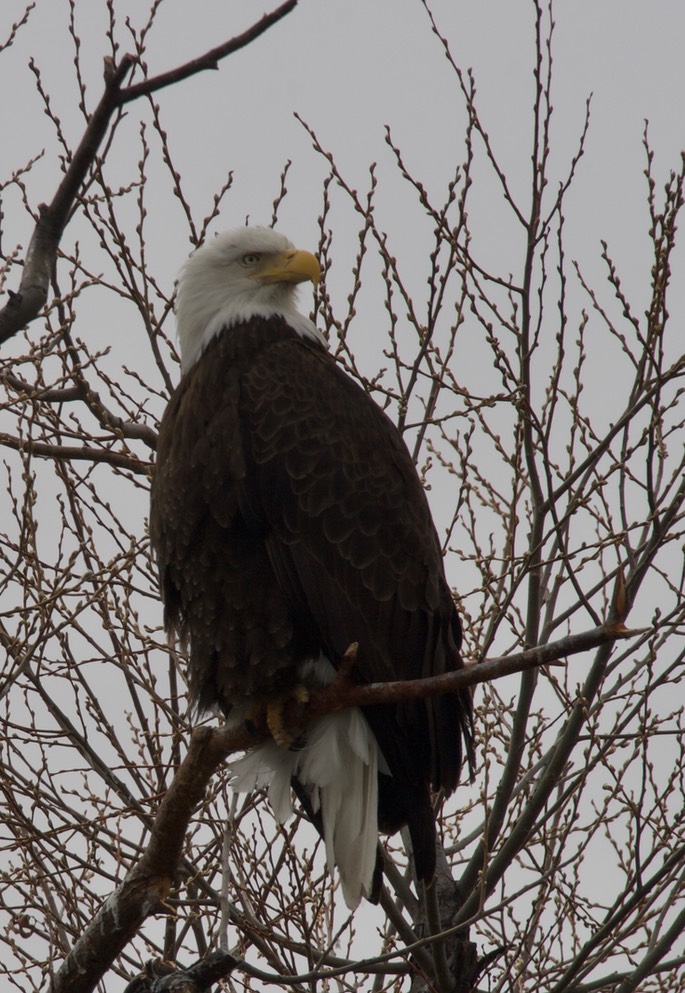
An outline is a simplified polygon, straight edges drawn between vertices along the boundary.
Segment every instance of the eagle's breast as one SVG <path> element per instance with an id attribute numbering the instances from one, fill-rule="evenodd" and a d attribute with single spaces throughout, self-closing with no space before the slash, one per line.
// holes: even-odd
<path id="1" fill-rule="evenodd" d="M 250 439 L 249 420 L 258 415 L 259 396 L 246 388 L 246 382 L 259 377 L 270 364 L 269 352 L 293 334 L 279 321 L 256 320 L 217 336 L 182 380 L 172 398 L 160 426 L 151 515 L 151 538 L 157 550 L 165 601 L 167 626 L 176 632 L 189 651 L 190 694 L 193 703 L 203 710 L 219 701 L 227 713 L 234 704 L 251 706 L 296 684 L 299 661 L 316 650 L 304 618 L 296 618 L 287 595 L 274 574 L 267 546 L 272 528 L 259 495 L 258 474 Z M 277 416 L 285 420 L 289 412 L 282 402 Z M 261 406 L 270 406 L 268 391 L 261 396 Z"/>

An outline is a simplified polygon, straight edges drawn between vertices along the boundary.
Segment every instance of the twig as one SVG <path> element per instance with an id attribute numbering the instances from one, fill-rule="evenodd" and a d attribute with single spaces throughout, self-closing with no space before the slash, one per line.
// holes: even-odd
<path id="1" fill-rule="evenodd" d="M 150 94 L 205 70 L 212 69 L 216 70 L 220 60 L 249 44 L 293 10 L 299 0 L 288 0 L 272 12 L 266 14 L 255 24 L 240 35 L 177 68 L 150 78 L 140 83 L 128 87 L 120 92 L 120 103 L 124 104 L 145 95 Z"/>
<path id="2" fill-rule="evenodd" d="M 84 446 L 53 445 L 49 443 L 18 438 L 4 433 L 0 433 L 0 445 L 16 451 L 26 452 L 35 457 L 46 458 L 71 462 L 82 461 L 107 464 L 117 468 L 125 469 L 140 475 L 145 475 L 151 471 L 151 464 L 120 452 Z"/>

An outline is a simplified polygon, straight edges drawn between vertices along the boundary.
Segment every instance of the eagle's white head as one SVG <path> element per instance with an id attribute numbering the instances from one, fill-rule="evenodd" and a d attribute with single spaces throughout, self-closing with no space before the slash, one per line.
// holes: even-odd
<path id="1" fill-rule="evenodd" d="M 263 227 L 245 227 L 225 232 L 196 250 L 190 257 L 179 274 L 176 303 L 177 325 L 183 372 L 187 371 L 215 335 L 224 328 L 246 321 L 253 317 L 281 316 L 301 335 L 311 337 L 325 345 L 325 339 L 312 322 L 298 311 L 296 305 L 296 288 L 298 283 L 308 280 L 317 283 L 321 274 L 317 259 L 309 252 L 297 250 L 287 238 L 275 230 Z"/>

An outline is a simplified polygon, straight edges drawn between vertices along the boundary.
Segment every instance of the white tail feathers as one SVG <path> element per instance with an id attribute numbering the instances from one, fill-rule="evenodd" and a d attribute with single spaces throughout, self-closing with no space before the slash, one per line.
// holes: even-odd
<path id="1" fill-rule="evenodd" d="M 233 790 L 246 793 L 258 786 L 267 786 L 270 803 L 278 820 L 283 823 L 292 813 L 291 778 L 295 777 L 308 793 L 312 809 L 321 814 L 329 872 L 337 865 L 346 905 L 353 911 L 363 897 L 370 897 L 375 866 L 378 835 L 377 817 L 378 799 L 378 745 L 366 721 L 357 708 L 328 715 L 312 726 L 304 746 L 296 750 L 282 749 L 272 741 L 265 742 L 231 765 Z"/>

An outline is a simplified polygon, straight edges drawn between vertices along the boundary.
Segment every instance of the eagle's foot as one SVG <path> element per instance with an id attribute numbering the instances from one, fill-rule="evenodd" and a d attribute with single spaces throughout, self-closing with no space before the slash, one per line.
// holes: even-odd
<path id="1" fill-rule="evenodd" d="M 309 692 L 305 686 L 297 685 L 289 691 L 266 705 L 266 722 L 269 730 L 276 744 L 283 748 L 290 748 L 302 732 L 302 728 L 296 724 L 310 698 Z"/>

